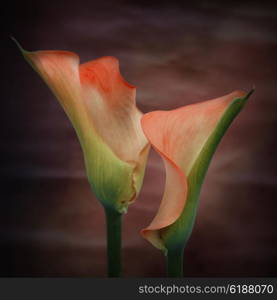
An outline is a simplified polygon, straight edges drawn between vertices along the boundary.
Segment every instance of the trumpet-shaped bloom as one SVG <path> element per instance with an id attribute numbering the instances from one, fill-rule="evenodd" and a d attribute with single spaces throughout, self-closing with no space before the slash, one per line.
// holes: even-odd
<path id="1" fill-rule="evenodd" d="M 141 231 L 142 235 L 156 247 L 165 251 L 183 246 L 189 237 L 193 226 L 197 208 L 198 197 L 202 183 L 210 161 L 215 150 L 222 137 L 234 118 L 239 112 L 252 92 L 246 94 L 241 91 L 236 91 L 223 97 L 195 104 L 190 105 L 170 111 L 156 111 L 145 114 L 142 119 L 142 127 L 145 134 L 152 145 L 161 156 L 165 165 L 166 175 L 166 184 L 164 194 L 159 208 L 155 217 L 149 226 Z"/>
<path id="2" fill-rule="evenodd" d="M 79 65 L 79 57 L 74 53 L 66 51 L 41 51 L 29 52 L 24 50 L 19 46 L 25 58 L 53 92 L 69 118 L 77 134 L 83 151 L 88 179 L 97 197 L 106 208 L 110 208 L 121 213 L 126 211 L 129 203 L 135 199 L 141 187 L 149 146 L 141 128 L 140 120 L 142 113 L 137 109 L 135 101 L 136 88 L 125 81 L 120 73 L 118 60 L 113 57 L 104 57 Z"/>

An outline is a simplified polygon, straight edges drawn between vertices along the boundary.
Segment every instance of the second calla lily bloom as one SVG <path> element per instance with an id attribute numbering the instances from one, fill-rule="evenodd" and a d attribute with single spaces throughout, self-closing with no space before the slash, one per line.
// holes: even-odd
<path id="1" fill-rule="evenodd" d="M 196 214 L 200 189 L 210 161 L 215 150 L 222 137 L 232 121 L 242 108 L 252 91 L 247 94 L 240 91 L 236 91 L 223 97 L 187 106 L 170 111 L 156 111 L 145 114 L 142 119 L 142 126 L 145 133 L 152 145 L 162 157 L 166 171 L 166 183 L 164 195 L 159 209 L 151 224 L 146 228 L 142 230 L 142 235 L 158 248 L 164 250 L 168 258 L 168 274 L 171 276 L 182 276 L 182 257 L 185 244 L 191 233 Z"/>
<path id="2" fill-rule="evenodd" d="M 120 214 L 127 211 L 128 206 L 137 196 L 141 188 L 149 146 L 141 128 L 140 121 L 142 114 L 137 108 L 135 102 L 136 88 L 125 81 L 120 74 L 118 60 L 113 57 L 103 57 L 80 65 L 78 54 L 66 51 L 43 51 L 29 52 L 24 50 L 19 46 L 25 58 L 46 83 L 55 95 L 72 123 L 78 136 L 83 151 L 88 179 L 94 192 L 105 208 L 112 220 L 107 231 L 115 230 L 117 222 L 113 213 Z M 111 235 L 116 233 L 108 232 Z"/>

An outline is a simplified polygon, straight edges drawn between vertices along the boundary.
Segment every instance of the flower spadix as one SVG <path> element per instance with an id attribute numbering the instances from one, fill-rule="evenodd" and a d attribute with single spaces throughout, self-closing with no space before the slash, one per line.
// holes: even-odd
<path id="1" fill-rule="evenodd" d="M 142 127 L 145 134 L 152 145 L 161 156 L 165 165 L 166 175 L 166 181 L 164 194 L 159 208 L 155 217 L 149 226 L 141 231 L 142 235 L 156 247 L 165 251 L 172 250 L 183 247 L 188 239 L 192 230 L 196 214 L 199 192 L 211 159 L 215 151 L 217 146 L 230 124 L 243 107 L 246 101 L 252 92 L 247 94 L 241 91 L 236 91 L 225 96 L 215 99 L 186 106 L 170 111 L 156 111 L 145 114 L 142 119 Z"/>
<path id="2" fill-rule="evenodd" d="M 66 51 L 42 51 L 28 52 L 19 47 L 25 58 L 53 92 L 69 118 L 78 136 L 83 152 L 88 179 L 97 197 L 106 208 L 115 210 L 121 213 L 126 211 L 129 203 L 135 199 L 141 187 L 148 151 L 148 143 L 142 131 L 140 121 L 142 114 L 137 108 L 135 102 L 136 88 L 125 81 L 120 74 L 118 60 L 113 57 L 103 57 L 80 65 L 78 54 Z"/>

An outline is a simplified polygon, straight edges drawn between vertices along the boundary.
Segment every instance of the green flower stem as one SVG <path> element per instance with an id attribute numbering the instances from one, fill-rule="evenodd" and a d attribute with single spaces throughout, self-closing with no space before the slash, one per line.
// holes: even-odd
<path id="1" fill-rule="evenodd" d="M 117 212 L 106 208 L 105 210 L 106 216 L 107 239 L 107 250 L 108 272 L 108 276 L 111 277 L 120 277 L 121 275 L 122 264 L 121 261 L 121 232 L 122 214 L 121 214 Z"/>
<path id="2" fill-rule="evenodd" d="M 178 248 L 173 250 L 169 249 L 168 250 L 166 258 L 167 260 L 167 277 L 183 277 L 183 262 L 184 248 L 182 247 Z"/>

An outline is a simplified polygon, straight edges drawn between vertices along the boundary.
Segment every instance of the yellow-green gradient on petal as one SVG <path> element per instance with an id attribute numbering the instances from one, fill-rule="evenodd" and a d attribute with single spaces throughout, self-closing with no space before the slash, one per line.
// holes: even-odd
<path id="1" fill-rule="evenodd" d="M 194 221 L 196 212 L 199 192 L 210 161 L 220 140 L 235 117 L 239 112 L 252 92 L 248 94 L 241 91 L 237 91 L 219 98 L 191 105 L 169 111 L 159 111 L 151 112 L 143 116 L 142 121 L 142 127 L 145 134 L 150 142 L 163 159 L 166 171 L 166 183 L 164 195 L 157 213 L 150 225 L 141 232 L 143 236 L 151 242 L 156 247 L 165 251 L 169 248 L 182 247 L 190 235 Z"/>
<path id="2" fill-rule="evenodd" d="M 120 74 L 118 60 L 113 57 L 103 57 L 80 65 L 78 55 L 72 52 L 64 51 L 41 51 L 29 52 L 24 50 L 19 46 L 21 51 L 25 58 L 50 88 L 58 100 L 71 121 L 76 132 L 83 150 L 86 169 L 89 181 L 97 197 L 105 207 L 111 208 L 119 212 L 126 212 L 129 203 L 137 197 L 142 183 L 149 146 L 141 128 L 140 120 L 142 113 L 137 109 L 135 100 L 136 88 L 125 81 Z"/>

